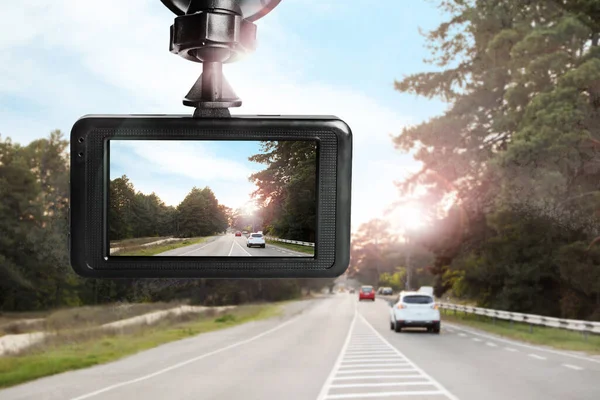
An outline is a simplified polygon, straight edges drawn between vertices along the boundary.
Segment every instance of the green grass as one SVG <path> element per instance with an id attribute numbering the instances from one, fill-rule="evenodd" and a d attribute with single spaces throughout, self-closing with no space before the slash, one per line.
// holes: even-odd
<path id="1" fill-rule="evenodd" d="M 198 237 L 196 238 L 191 238 L 176 242 L 167 243 L 151 246 L 146 246 L 144 247 L 140 246 L 129 248 L 113 253 L 113 255 L 122 256 L 151 256 L 174 249 L 204 242 L 208 238 L 202 237 Z"/>
<path id="2" fill-rule="evenodd" d="M 600 354 L 600 335 L 589 334 L 586 341 L 582 333 L 578 332 L 561 329 L 538 326 L 534 325 L 531 334 L 529 324 L 514 322 L 512 326 L 509 321 L 497 320 L 494 324 L 491 318 L 469 314 L 465 315 L 459 311 L 454 316 L 454 312 L 449 310 L 443 310 L 442 319 L 450 322 L 454 322 L 483 330 L 504 337 L 534 344 L 547 346 L 562 350 L 576 351 L 580 351 L 592 354 Z"/>
<path id="3" fill-rule="evenodd" d="M 116 360 L 162 344 L 207 332 L 225 328 L 251 321 L 264 319 L 279 315 L 282 309 L 276 304 L 265 305 L 250 305 L 240 306 L 216 318 L 214 314 L 188 314 L 177 317 L 167 318 L 156 325 L 139 327 L 124 333 L 102 331 L 94 333 L 65 335 L 62 339 L 60 335 L 20 355 L 0 357 L 0 388 L 12 386 L 46 376 L 87 367 Z"/>
<path id="4" fill-rule="evenodd" d="M 268 239 L 267 238 L 266 243 L 288 249 L 312 255 L 314 255 L 314 248 L 312 247 L 288 243 L 270 240 Z"/>

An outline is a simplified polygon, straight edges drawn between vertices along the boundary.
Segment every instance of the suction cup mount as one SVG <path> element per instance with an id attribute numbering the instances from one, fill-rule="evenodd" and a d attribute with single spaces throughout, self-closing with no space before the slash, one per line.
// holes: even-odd
<path id="1" fill-rule="evenodd" d="M 236 62 L 242 56 L 255 50 L 257 27 L 253 22 L 270 12 L 282 0 L 160 0 L 164 5 L 177 15 L 170 30 L 170 51 L 190 61 L 203 63 L 203 71 L 183 100 L 184 105 L 197 108 L 193 116 L 212 116 L 229 115 L 228 108 L 241 106 L 242 102 L 237 96 L 223 75 L 222 68 L 224 63 Z"/>

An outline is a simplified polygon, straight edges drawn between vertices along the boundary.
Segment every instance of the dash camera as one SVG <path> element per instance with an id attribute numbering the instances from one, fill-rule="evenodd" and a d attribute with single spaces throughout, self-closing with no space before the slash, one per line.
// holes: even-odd
<path id="1" fill-rule="evenodd" d="M 349 265 L 352 134 L 347 124 L 333 116 L 230 115 L 229 108 L 241 106 L 241 102 L 223 76 L 222 65 L 255 48 L 256 28 L 253 22 L 271 11 L 280 1 L 186 0 L 161 0 L 177 16 L 170 30 L 170 50 L 188 60 L 203 63 L 203 73 L 183 100 L 184 104 L 195 108 L 193 115 L 87 115 L 76 121 L 71 132 L 71 154 L 70 250 L 72 267 L 81 276 L 100 278 L 238 278 L 333 277 L 342 274 Z"/>

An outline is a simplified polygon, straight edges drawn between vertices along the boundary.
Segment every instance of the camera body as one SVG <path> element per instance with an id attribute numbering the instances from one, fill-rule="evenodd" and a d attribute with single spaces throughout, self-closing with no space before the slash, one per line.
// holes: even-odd
<path id="1" fill-rule="evenodd" d="M 235 116 L 224 118 L 194 118 L 187 115 L 87 115 L 78 120 L 73 126 L 71 134 L 71 161 L 70 250 L 72 266 L 79 275 L 97 278 L 267 278 L 332 277 L 341 275 L 348 267 L 350 248 L 350 223 L 352 136 L 350 128 L 339 118 L 331 116 L 281 116 L 277 115 Z M 145 141 L 176 141 L 186 143 L 217 142 L 224 147 L 235 141 L 251 141 L 265 143 L 294 143 L 313 142 L 315 146 L 315 202 L 314 251 L 312 255 L 303 257 L 291 256 L 292 251 L 282 251 L 280 256 L 265 256 L 249 248 L 242 257 L 234 255 L 232 250 L 242 246 L 236 234 L 216 236 L 196 250 L 170 255 L 132 255 L 122 256 L 111 254 L 110 220 L 111 146 L 125 142 L 132 146 Z M 229 244 L 232 238 L 230 253 L 218 249 Z M 277 243 L 265 245 L 278 251 Z"/>

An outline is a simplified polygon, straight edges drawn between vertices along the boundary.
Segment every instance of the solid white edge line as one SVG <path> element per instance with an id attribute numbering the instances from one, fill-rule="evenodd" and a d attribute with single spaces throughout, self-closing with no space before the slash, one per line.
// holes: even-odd
<path id="1" fill-rule="evenodd" d="M 177 255 L 175 256 L 186 256 L 184 255 L 190 254 L 197 251 L 202 249 L 215 242 L 217 240 L 213 241 L 212 241 L 206 244 L 205 245 L 190 251 Z"/>
<path id="2" fill-rule="evenodd" d="M 355 303 L 353 318 L 349 327 L 347 335 L 343 345 L 337 358 L 331 371 L 321 389 L 317 397 L 317 400 L 322 400 L 326 399 L 329 389 L 336 374 L 340 366 L 343 359 L 344 354 L 352 336 L 352 332 L 356 322 L 358 313 L 357 310 L 357 304 Z"/>
<path id="3" fill-rule="evenodd" d="M 228 257 L 232 255 L 231 254 L 235 245 L 235 241 L 236 240 L 232 241 L 232 243 L 229 253 L 228 252 Z"/>
<path id="4" fill-rule="evenodd" d="M 280 329 L 298 320 L 303 315 L 299 315 L 272 328 L 259 334 L 249 338 L 201 355 L 189 359 L 175 364 L 152 373 L 130 380 L 108 386 L 107 387 L 72 398 L 69 400 L 83 400 L 118 388 L 142 381 L 146 380 L 165 373 L 182 367 L 205 358 L 222 352 L 251 342 Z"/>
<path id="5" fill-rule="evenodd" d="M 252 256 L 252 254 L 251 254 L 247 251 L 244 249 L 243 248 L 239 243 L 236 242 L 238 241 L 234 241 L 235 244 L 243 251 L 247 254 L 249 255 L 247 256 Z"/>
<path id="6" fill-rule="evenodd" d="M 600 359 L 595 359 L 583 356 L 578 355 L 545 348 L 525 344 L 512 340 L 505 339 L 484 334 L 474 331 L 470 329 L 466 329 L 462 327 L 459 327 L 454 324 L 452 324 L 453 327 L 464 332 L 465 332 L 483 337 L 512 345 L 530 349 L 564 356 L 596 363 L 600 363 Z"/>
<path id="7" fill-rule="evenodd" d="M 413 362 L 409 359 L 395 347 L 386 339 L 368 322 L 364 316 L 360 315 L 360 317 L 372 330 L 378 337 L 392 349 L 401 357 L 405 359 L 407 363 L 413 367 L 417 371 L 422 374 L 425 378 L 429 379 L 442 393 L 452 400 L 459 400 L 456 396 L 451 393 L 443 386 L 436 380 L 420 368 Z"/>

